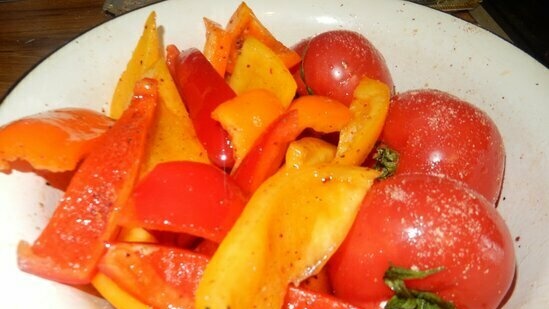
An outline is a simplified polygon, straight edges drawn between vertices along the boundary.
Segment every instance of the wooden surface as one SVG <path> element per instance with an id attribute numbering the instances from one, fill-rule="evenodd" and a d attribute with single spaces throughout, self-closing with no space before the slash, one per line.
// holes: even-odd
<path id="1" fill-rule="evenodd" d="M 103 0 L 15 0 L 6 2 L 0 2 L 0 101 L 4 98 L 8 91 L 36 65 L 47 56 L 84 32 L 112 18 L 102 10 Z"/>

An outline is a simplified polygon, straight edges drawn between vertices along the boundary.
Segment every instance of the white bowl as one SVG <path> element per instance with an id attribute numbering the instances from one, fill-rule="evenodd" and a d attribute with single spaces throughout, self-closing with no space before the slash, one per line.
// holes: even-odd
<path id="1" fill-rule="evenodd" d="M 508 43 L 477 27 L 442 13 L 407 2 L 364 0 L 347 1 L 317 0 L 294 1 L 282 0 L 274 2 L 249 0 L 248 4 L 264 24 L 283 42 L 290 45 L 308 36 L 330 29 L 351 29 L 361 32 L 376 45 L 385 57 L 398 91 L 428 87 L 447 91 L 479 106 L 493 118 L 503 135 L 507 153 L 506 173 L 499 208 L 516 240 L 517 278 L 515 289 L 505 308 L 542 308 L 549 304 L 549 230 L 549 120 L 549 71 L 540 64 Z M 239 4 L 238 0 L 224 1 L 202 0 L 198 1 L 168 1 L 144 8 L 106 23 L 84 34 L 46 59 L 18 84 L 0 106 L 0 125 L 23 116 L 50 109 L 69 106 L 87 107 L 100 111 L 108 106 L 116 81 L 129 59 L 147 16 L 151 10 L 157 11 L 157 23 L 161 26 L 165 43 L 174 43 L 181 48 L 194 47 L 203 48 L 204 30 L 202 20 L 204 16 L 224 24 Z M 46 186 L 41 179 L 30 174 L 14 173 L 10 175 L 0 174 L 0 203 L 2 211 L 0 218 L 0 286 L 3 291 L 1 308 L 110 308 L 106 302 L 72 287 L 50 282 L 19 271 L 16 265 L 16 246 L 19 240 L 34 241 L 54 208 L 60 193 Z"/>

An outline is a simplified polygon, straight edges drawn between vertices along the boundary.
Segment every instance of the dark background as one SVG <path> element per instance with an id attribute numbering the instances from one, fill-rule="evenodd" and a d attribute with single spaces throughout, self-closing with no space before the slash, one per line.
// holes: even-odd
<path id="1" fill-rule="evenodd" d="M 506 33 L 511 39 L 515 45 L 523 50 L 549 68 L 549 0 L 485 0 L 481 3 L 483 7 Z"/>

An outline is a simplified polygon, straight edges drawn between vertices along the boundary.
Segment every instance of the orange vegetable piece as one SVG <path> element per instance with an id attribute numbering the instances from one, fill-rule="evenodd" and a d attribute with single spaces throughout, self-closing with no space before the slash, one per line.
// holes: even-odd
<path id="1" fill-rule="evenodd" d="M 231 47 L 232 39 L 228 32 L 223 29 L 219 24 L 207 18 L 203 18 L 206 30 L 206 40 L 203 53 L 205 57 L 209 60 L 212 65 L 221 76 L 224 77 Z"/>
<path id="2" fill-rule="evenodd" d="M 289 109 L 292 110 L 298 110 L 299 118 L 299 125 L 301 129 L 311 128 L 318 132 L 325 133 L 329 133 L 339 131 L 348 124 L 351 119 L 351 111 L 345 105 L 338 101 L 325 96 L 313 95 L 309 95 L 307 96 L 303 96 L 293 101 Z"/>
<path id="3" fill-rule="evenodd" d="M 265 130 L 274 121 L 286 110 L 275 95 L 269 91 L 261 89 L 256 89 L 244 93 L 219 105 L 212 113 L 212 118 L 220 122 L 222 126 L 230 135 L 234 150 L 235 160 L 236 160 L 235 167 L 243 159 L 257 139 Z"/>
<path id="4" fill-rule="evenodd" d="M 103 297 L 112 305 L 117 309 L 152 309 L 152 307 L 145 304 L 127 292 L 119 286 L 116 283 L 103 273 L 99 272 L 94 277 L 91 282 L 92 284 Z"/>
<path id="5" fill-rule="evenodd" d="M 64 108 L 41 113 L 20 119 L 0 127 L 0 172 L 10 172 L 12 168 L 25 171 L 32 170 L 21 162 L 26 161 L 33 169 L 55 172 L 72 171 L 87 154 L 94 149 L 104 133 L 114 123 L 111 119 L 104 115 L 94 111 L 80 108 Z"/>
<path id="6" fill-rule="evenodd" d="M 300 62 L 301 58 L 297 53 L 280 42 L 265 28 L 249 7 L 243 1 L 231 17 L 226 27 L 227 32 L 230 34 L 232 40 L 232 44 L 227 65 L 227 72 L 232 73 L 238 54 L 243 42 L 246 37 L 253 36 L 274 51 L 281 59 L 287 68 L 290 68 Z"/>
<path id="7" fill-rule="evenodd" d="M 158 98 L 156 81 L 146 79 L 136 84 L 135 94 L 132 103 L 122 116 L 106 134 L 101 142 L 81 164 L 49 222 L 36 241 L 32 245 L 22 240 L 18 247 L 18 265 L 21 270 L 52 280 L 69 284 L 88 284 L 96 272 L 96 265 L 106 249 L 105 243 L 113 240 L 118 230 L 118 217 L 132 191 L 144 153 L 148 132 L 153 120 Z"/>

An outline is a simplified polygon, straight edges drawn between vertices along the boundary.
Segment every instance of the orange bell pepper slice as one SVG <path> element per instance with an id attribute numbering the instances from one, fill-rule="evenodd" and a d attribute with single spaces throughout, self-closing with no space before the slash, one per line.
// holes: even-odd
<path id="1" fill-rule="evenodd" d="M 348 107 L 336 100 L 334 100 L 328 97 L 315 95 L 309 95 L 300 97 L 292 102 L 291 106 L 288 108 L 291 110 L 297 110 L 299 114 L 299 125 L 301 129 L 312 128 L 317 132 L 326 133 L 336 132 L 339 131 L 348 124 L 352 117 L 351 112 Z"/>
<path id="2" fill-rule="evenodd" d="M 13 169 L 22 170 L 24 165 L 20 162 L 25 160 L 33 169 L 57 172 L 72 171 L 88 153 L 94 149 L 105 131 L 111 127 L 113 123 L 111 119 L 104 115 L 94 111 L 80 108 L 64 108 L 45 112 L 23 118 L 12 122 L 0 127 L 0 171 L 9 172 Z"/>
<path id="3" fill-rule="evenodd" d="M 97 273 L 94 277 L 91 282 L 94 287 L 109 303 L 117 309 L 152 309 L 152 307 L 147 305 L 143 303 L 120 287 L 116 283 L 103 273 Z"/>
<path id="4" fill-rule="evenodd" d="M 207 18 L 203 18 L 206 30 L 206 40 L 203 52 L 204 56 L 209 60 L 212 65 L 221 76 L 224 77 L 229 56 L 232 39 L 228 32 L 217 23 Z"/>
<path id="5" fill-rule="evenodd" d="M 132 103 L 122 116 L 105 135 L 101 143 L 81 164 L 49 222 L 36 241 L 32 245 L 22 240 L 18 247 L 18 265 L 21 270 L 52 280 L 69 284 L 88 284 L 96 271 L 96 265 L 106 249 L 105 243 L 114 239 L 118 230 L 117 222 L 119 213 L 132 191 L 144 153 L 148 132 L 153 120 L 158 98 L 156 81 L 146 79 L 136 84 L 135 93 Z"/>
<path id="6" fill-rule="evenodd" d="M 287 68 L 291 68 L 292 67 L 301 61 L 301 57 L 294 51 L 277 40 L 259 20 L 248 6 L 243 2 L 242 2 L 231 17 L 226 27 L 226 31 L 230 34 L 232 41 L 227 67 L 227 72 L 232 73 L 241 45 L 246 37 L 253 36 L 274 51 L 279 57 Z"/>
<path id="7" fill-rule="evenodd" d="M 256 89 L 244 93 L 219 105 L 212 113 L 212 118 L 218 121 L 231 137 L 231 141 L 233 145 L 235 160 L 235 168 L 239 164 L 242 159 L 247 153 L 257 139 L 274 120 L 284 113 L 285 109 L 279 100 L 272 92 L 261 89 Z"/>

